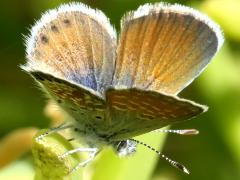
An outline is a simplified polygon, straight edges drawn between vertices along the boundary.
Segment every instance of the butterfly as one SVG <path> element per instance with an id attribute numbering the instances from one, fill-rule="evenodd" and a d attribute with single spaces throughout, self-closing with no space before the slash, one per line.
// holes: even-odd
<path id="1" fill-rule="evenodd" d="M 90 152 L 90 157 L 85 161 L 80 163 L 75 169 L 86 165 L 95 157 L 103 145 L 112 145 L 120 155 L 129 155 L 136 151 L 136 145 L 140 143 L 155 151 L 174 166 L 188 173 L 188 171 L 183 165 L 171 160 L 149 146 L 132 138 L 139 135 L 170 125 L 190 119 L 206 111 L 207 107 L 185 99 L 179 98 L 177 94 L 193 81 L 204 69 L 223 44 L 223 36 L 219 26 L 206 16 L 191 8 L 175 4 L 171 5 L 163 3 L 141 5 L 136 11 L 126 13 L 121 21 L 121 30 L 118 37 L 116 31 L 111 25 L 107 17 L 99 10 L 94 10 L 81 3 L 62 4 L 59 8 L 46 12 L 32 28 L 30 34 L 26 40 L 26 53 L 27 63 L 21 67 L 32 76 L 49 96 L 66 112 L 73 118 L 69 125 L 56 128 L 54 132 L 68 127 L 74 131 L 86 141 L 88 148 L 78 148 L 70 152 L 65 153 L 63 157 L 76 152 Z"/>

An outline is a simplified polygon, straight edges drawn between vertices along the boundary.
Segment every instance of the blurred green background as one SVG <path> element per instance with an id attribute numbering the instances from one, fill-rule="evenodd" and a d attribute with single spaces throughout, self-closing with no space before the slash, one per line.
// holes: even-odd
<path id="1" fill-rule="evenodd" d="M 209 111 L 193 120 L 171 127 L 172 129 L 191 128 L 197 128 L 200 132 L 199 136 L 189 137 L 185 137 L 174 135 L 168 135 L 164 144 L 162 151 L 174 159 L 185 164 L 191 171 L 191 175 L 188 176 L 172 167 L 167 163 L 154 156 L 156 162 L 148 165 L 147 154 L 153 154 L 149 150 L 139 147 L 140 151 L 138 156 L 142 159 L 139 163 L 133 163 L 123 168 L 117 166 L 118 161 L 110 152 L 105 152 L 104 157 L 97 160 L 96 169 L 91 171 L 92 176 L 86 174 L 85 179 L 96 179 L 109 180 L 121 179 L 125 180 L 132 179 L 160 180 L 201 179 L 236 180 L 240 179 L 240 0 L 184 0 L 182 1 L 170 0 L 165 2 L 184 4 L 195 8 L 207 14 L 213 19 L 220 24 L 225 35 L 225 42 L 223 47 L 201 76 L 182 92 L 180 96 L 210 106 Z M 44 95 L 39 91 L 30 76 L 20 70 L 19 65 L 25 63 L 25 50 L 23 36 L 28 34 L 28 30 L 35 21 L 41 17 L 41 14 L 50 8 L 54 8 L 63 3 L 72 1 L 56 0 L 10 0 L 8 1 L 0 1 L 0 98 L 0 138 L 5 136 L 15 129 L 32 126 L 42 128 L 48 127 L 49 121 L 43 114 L 43 110 L 45 103 Z M 119 30 L 119 22 L 122 15 L 127 11 L 136 9 L 140 5 L 145 3 L 160 2 L 152 0 L 85 0 L 80 2 L 82 2 L 91 6 L 91 7 L 100 9 L 110 18 L 113 25 Z M 29 152 L 19 159 L 0 169 L 0 179 L 32 179 L 34 173 L 32 160 Z M 151 145 L 151 139 L 156 145 L 160 145 L 159 135 L 146 137 Z M 145 176 L 139 176 L 139 174 L 148 174 Z"/>

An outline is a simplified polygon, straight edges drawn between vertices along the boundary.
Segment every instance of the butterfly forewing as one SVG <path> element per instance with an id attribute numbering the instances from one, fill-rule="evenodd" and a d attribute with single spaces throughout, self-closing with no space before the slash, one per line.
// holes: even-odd
<path id="1" fill-rule="evenodd" d="M 51 75 L 40 72 L 30 72 L 33 77 L 40 83 L 43 88 L 58 104 L 61 107 L 72 117 L 73 117 L 76 123 L 77 127 L 80 127 L 83 131 L 87 128 L 96 128 L 97 133 L 101 134 L 106 132 L 106 128 L 105 123 L 106 125 L 105 110 L 105 103 L 100 94 L 90 89 L 85 88 L 67 81 L 57 78 Z"/>
<path id="2" fill-rule="evenodd" d="M 65 5 L 56 10 L 52 10 L 46 13 L 33 27 L 31 31 L 31 36 L 28 38 L 26 43 L 27 47 L 27 54 L 28 62 L 26 66 L 28 69 L 41 71 L 53 74 L 64 79 L 69 80 L 95 90 L 103 94 L 104 89 L 111 84 L 115 58 L 116 38 L 115 30 L 111 26 L 108 20 L 102 12 L 91 9 L 81 4 L 72 4 L 70 5 Z"/>
<path id="3" fill-rule="evenodd" d="M 137 11 L 128 13 L 122 20 L 122 26 L 117 53 L 116 67 L 113 80 L 113 85 L 123 85 L 129 87 L 136 87 L 142 89 L 150 90 L 172 94 L 176 94 L 191 82 L 206 66 L 222 44 L 222 36 L 218 26 L 206 17 L 193 10 L 193 9 L 177 5 L 172 6 L 160 3 L 155 5 L 145 5 L 139 8 Z"/>
<path id="4" fill-rule="evenodd" d="M 108 112 L 111 120 L 109 125 L 111 129 L 112 133 L 111 139 L 118 140 L 127 138 L 146 133 L 153 130 L 169 125 L 189 119 L 201 113 L 206 110 L 206 107 L 187 100 L 178 98 L 173 96 L 159 93 L 152 91 L 145 91 L 138 89 L 109 89 L 106 94 L 106 99 Z"/>

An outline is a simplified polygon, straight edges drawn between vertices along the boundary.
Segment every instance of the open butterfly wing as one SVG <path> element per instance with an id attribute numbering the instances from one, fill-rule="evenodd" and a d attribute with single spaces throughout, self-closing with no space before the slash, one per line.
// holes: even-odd
<path id="1" fill-rule="evenodd" d="M 216 52 L 222 45 L 223 39 L 221 32 L 218 26 L 207 17 L 190 8 L 179 5 L 170 5 L 162 3 L 152 5 L 145 5 L 140 7 L 137 11 L 126 14 L 122 20 L 121 31 L 117 53 L 116 67 L 113 80 L 113 86 L 119 86 L 123 85 L 129 88 L 134 87 L 141 89 L 163 92 L 169 94 L 176 94 L 189 84 L 193 79 L 197 77 L 210 61 Z"/>
<path id="2" fill-rule="evenodd" d="M 112 132 L 111 140 L 120 140 L 143 134 L 156 129 L 179 122 L 189 119 L 202 113 L 207 109 L 205 106 L 197 104 L 193 102 L 173 96 L 159 93 L 152 91 L 146 91 L 133 88 L 135 89 L 109 89 L 106 94 L 106 100 L 107 104 L 108 114 L 111 120 L 109 126 Z"/>
<path id="3" fill-rule="evenodd" d="M 106 16 L 100 11 L 88 8 L 88 7 L 80 3 L 72 3 L 70 4 L 61 6 L 55 10 L 51 10 L 44 14 L 40 20 L 35 24 L 31 30 L 31 36 L 26 40 L 27 52 L 27 63 L 23 68 L 28 71 L 40 71 L 55 75 L 57 77 L 77 83 L 99 92 L 103 94 L 105 89 L 110 85 L 111 85 L 115 61 L 116 33 L 110 24 Z"/>

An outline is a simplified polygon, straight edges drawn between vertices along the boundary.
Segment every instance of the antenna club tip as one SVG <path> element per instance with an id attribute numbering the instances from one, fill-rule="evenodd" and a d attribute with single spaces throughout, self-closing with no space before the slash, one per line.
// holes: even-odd
<path id="1" fill-rule="evenodd" d="M 182 134 L 185 135 L 198 135 L 199 133 L 199 131 L 195 129 L 185 129 L 187 130 L 182 130 Z"/>
<path id="2" fill-rule="evenodd" d="M 176 161 L 174 166 L 181 170 L 183 172 L 187 174 L 190 174 L 190 171 L 183 165 L 177 162 Z"/>
<path id="3" fill-rule="evenodd" d="M 190 173 L 190 172 L 187 168 L 183 167 L 183 172 L 189 175 Z"/>

